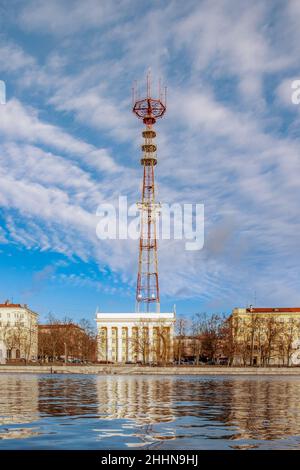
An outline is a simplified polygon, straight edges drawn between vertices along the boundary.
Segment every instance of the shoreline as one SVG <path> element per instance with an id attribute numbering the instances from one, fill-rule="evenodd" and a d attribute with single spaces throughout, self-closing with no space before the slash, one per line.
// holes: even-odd
<path id="1" fill-rule="evenodd" d="M 265 375 L 300 376 L 300 367 L 238 367 L 216 366 L 193 366 L 189 367 L 182 366 L 178 367 L 174 366 L 159 367 L 115 365 L 100 365 L 78 366 L 67 366 L 63 365 L 51 366 L 47 365 L 31 366 L 0 365 L 0 373 L 41 374 L 74 374 L 109 375 L 159 375 L 163 376 L 174 375 L 193 375 L 197 376 L 206 375 L 216 376 L 249 375 L 256 376 Z"/>

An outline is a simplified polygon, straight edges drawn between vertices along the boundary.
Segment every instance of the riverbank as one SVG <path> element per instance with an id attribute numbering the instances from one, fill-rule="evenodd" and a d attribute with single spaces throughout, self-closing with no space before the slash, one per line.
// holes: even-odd
<path id="1" fill-rule="evenodd" d="M 86 374 L 109 375 L 213 375 L 277 375 L 300 376 L 300 367 L 270 367 L 266 368 L 250 367 L 205 366 L 155 367 L 143 366 L 121 365 L 100 365 L 70 366 L 60 365 L 54 366 L 44 365 L 26 366 L 0 365 L 0 374 L 3 373 L 53 374 Z"/>

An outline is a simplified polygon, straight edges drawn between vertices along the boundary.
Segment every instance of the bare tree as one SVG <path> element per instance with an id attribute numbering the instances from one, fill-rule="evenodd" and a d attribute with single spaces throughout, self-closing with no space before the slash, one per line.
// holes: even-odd
<path id="1" fill-rule="evenodd" d="M 159 320 L 154 328 L 155 335 L 153 347 L 153 350 L 158 364 L 165 365 L 172 359 L 171 355 L 173 346 L 171 341 L 170 332 L 170 328 L 164 320 Z"/>
<path id="2" fill-rule="evenodd" d="M 213 314 L 209 317 L 205 312 L 200 314 L 196 314 L 193 324 L 194 335 L 201 340 L 201 353 L 209 360 L 216 363 L 217 356 L 221 354 L 220 344 L 221 332 L 223 326 L 224 320 L 224 316 Z"/>
<path id="3" fill-rule="evenodd" d="M 182 318 L 179 317 L 176 322 L 176 347 L 175 356 L 179 363 L 180 364 L 184 350 L 185 346 L 186 330 L 187 323 L 186 319 Z"/>
<path id="4" fill-rule="evenodd" d="M 222 354 L 228 358 L 228 366 L 233 365 L 234 360 L 238 353 L 238 339 L 239 323 L 239 319 L 231 316 L 229 318 L 224 320 L 220 328 L 220 341 L 222 349 Z"/>
<path id="5" fill-rule="evenodd" d="M 2 326 L 2 330 L 3 340 L 5 344 L 7 353 L 7 357 L 10 358 L 11 351 L 15 348 L 16 341 L 15 334 L 13 327 L 10 326 L 9 322 L 8 322 Z"/>
<path id="6" fill-rule="evenodd" d="M 42 350 L 44 357 L 53 362 L 54 361 L 61 356 L 63 356 L 65 351 L 64 344 L 64 333 L 60 327 L 61 321 L 57 319 L 51 312 L 48 316 L 48 320 L 46 324 L 45 328 L 39 330 L 39 354 Z"/>
<path id="7" fill-rule="evenodd" d="M 25 361 L 26 363 L 31 359 L 32 353 L 33 344 L 37 344 L 37 334 L 38 334 L 37 330 L 37 326 L 32 317 L 30 316 L 28 320 L 28 323 L 26 327 L 26 331 L 24 339 L 24 349 Z"/>
<path id="8" fill-rule="evenodd" d="M 270 365 L 271 358 L 276 355 L 276 342 L 279 336 L 280 330 L 280 325 L 278 321 L 273 317 L 270 317 L 265 320 L 264 325 L 265 338 L 266 338 L 264 351 L 265 353 L 266 365 Z"/>
<path id="9" fill-rule="evenodd" d="M 292 318 L 288 320 L 290 321 L 284 323 L 283 330 L 283 348 L 286 359 L 286 366 L 290 366 L 291 357 L 295 350 L 294 345 L 295 340 L 298 338 L 300 327 L 300 321 Z"/>
<path id="10" fill-rule="evenodd" d="M 151 354 L 153 345 L 150 344 L 149 327 L 149 323 L 145 321 L 137 323 L 135 326 L 133 334 L 130 340 L 129 346 L 132 352 L 135 356 L 137 360 L 141 357 L 142 363 L 145 364 L 149 361 L 149 355 Z"/>
<path id="11" fill-rule="evenodd" d="M 97 332 L 95 328 L 94 328 L 89 320 L 83 319 L 79 321 L 79 325 L 83 331 L 83 334 L 81 334 L 81 356 L 83 360 L 87 360 L 92 362 L 96 362 L 97 339 Z"/>

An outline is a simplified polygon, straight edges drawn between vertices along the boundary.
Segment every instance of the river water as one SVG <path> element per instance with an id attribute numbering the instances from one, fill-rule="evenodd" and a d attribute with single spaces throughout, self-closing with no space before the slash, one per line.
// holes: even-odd
<path id="1" fill-rule="evenodd" d="M 0 449 L 192 449 L 300 449 L 300 377 L 204 376 L 139 376 L 51 375 L 29 375 L 0 373 Z"/>

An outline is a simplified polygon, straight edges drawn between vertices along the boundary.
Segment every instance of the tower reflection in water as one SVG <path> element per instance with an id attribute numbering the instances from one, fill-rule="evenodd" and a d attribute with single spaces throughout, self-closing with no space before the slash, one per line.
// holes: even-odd
<path id="1" fill-rule="evenodd" d="M 0 374 L 0 440 L 11 439 L 20 439 L 33 437 L 38 435 L 39 431 L 37 426 L 26 426 L 29 424 L 34 423 L 39 419 L 38 404 L 38 376 L 32 376 L 12 375 Z"/>
<path id="2" fill-rule="evenodd" d="M 114 421 L 118 420 L 121 425 L 102 428 L 96 428 L 99 431 L 98 440 L 114 437 L 125 439 L 127 447 L 137 447 L 152 443 L 168 440 L 176 438 L 175 429 L 167 425 L 174 421 L 173 403 L 174 395 L 174 379 L 151 377 L 120 377 L 97 378 L 98 404 L 98 411 L 100 420 Z"/>

